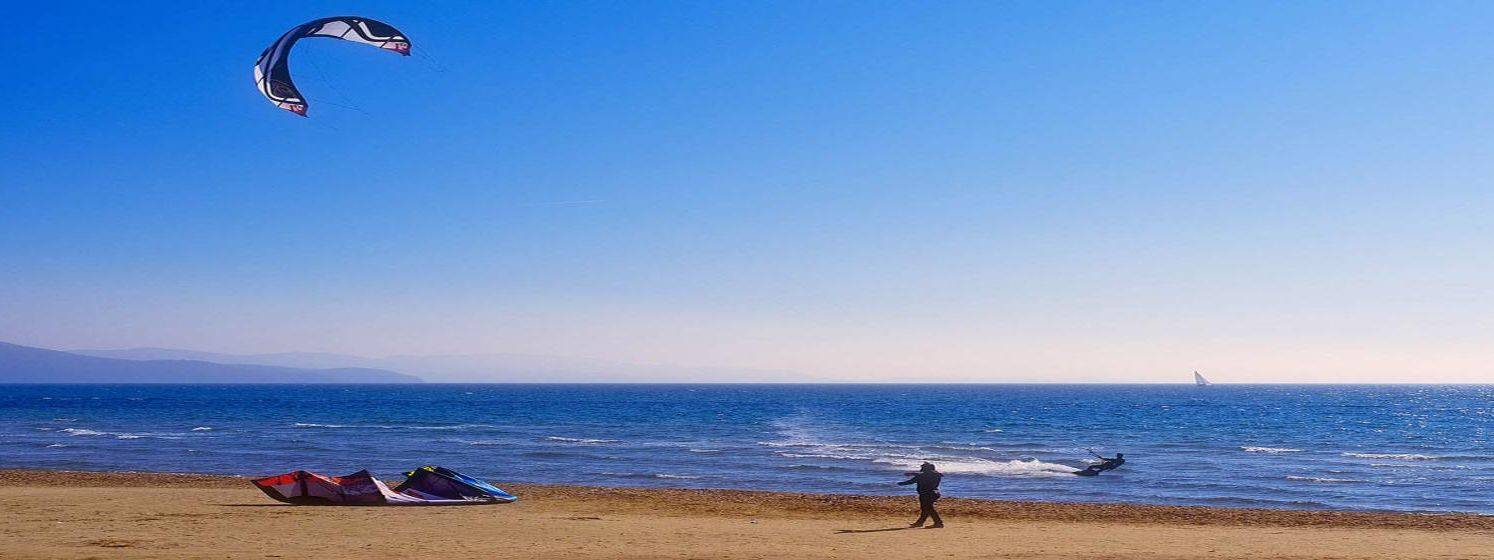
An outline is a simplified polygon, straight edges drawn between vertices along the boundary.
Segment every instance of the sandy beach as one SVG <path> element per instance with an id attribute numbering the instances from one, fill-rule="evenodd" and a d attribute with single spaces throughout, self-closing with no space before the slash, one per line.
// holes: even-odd
<path id="1" fill-rule="evenodd" d="M 1128 505 L 1089 505 L 950 499 L 941 502 L 949 526 L 942 530 L 902 530 L 916 509 L 912 497 L 869 497 L 706 490 L 653 490 L 540 485 L 502 485 L 521 496 L 520 502 L 506 505 L 463 507 L 301 507 L 278 505 L 239 477 L 139 473 L 0 471 L 0 507 L 8 521 L 0 526 L 1 557 L 21 559 L 70 558 L 871 558 L 1474 558 L 1494 555 L 1494 516 L 1312 512 Z"/>

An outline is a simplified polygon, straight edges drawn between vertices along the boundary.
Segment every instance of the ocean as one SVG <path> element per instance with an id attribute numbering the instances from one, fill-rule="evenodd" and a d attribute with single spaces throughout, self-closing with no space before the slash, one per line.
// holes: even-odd
<path id="1" fill-rule="evenodd" d="M 421 464 L 440 464 L 501 484 L 521 482 L 624 486 L 744 489 L 859 494 L 900 494 L 902 474 L 927 459 L 945 473 L 945 496 L 1075 502 L 1116 502 L 1305 509 L 1494 513 L 1494 386 L 1143 385 L 481 385 L 4 385 L 0 389 L 0 468 L 160 471 L 263 475 L 301 469 L 340 475 L 365 468 L 390 478 Z M 1127 464 L 1095 478 L 1071 475 L 1090 458 L 1088 451 L 1126 454 Z"/>

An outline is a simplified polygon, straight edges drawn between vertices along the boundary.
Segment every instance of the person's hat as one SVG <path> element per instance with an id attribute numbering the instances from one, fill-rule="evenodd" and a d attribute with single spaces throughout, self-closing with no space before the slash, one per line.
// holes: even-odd
<path id="1" fill-rule="evenodd" d="M 927 472 L 935 470 L 935 466 L 931 463 L 925 462 L 920 467 L 921 471 Z"/>

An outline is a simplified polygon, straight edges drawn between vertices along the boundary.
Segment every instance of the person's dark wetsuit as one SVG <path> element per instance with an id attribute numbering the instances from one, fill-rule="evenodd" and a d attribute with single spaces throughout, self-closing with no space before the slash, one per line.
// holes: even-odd
<path id="1" fill-rule="evenodd" d="M 920 507 L 920 517 L 910 527 L 919 527 L 924 525 L 925 521 L 931 517 L 934 523 L 929 528 L 939 528 L 943 527 L 942 519 L 935 508 L 935 502 L 941 497 L 938 488 L 943 475 L 936 471 L 934 465 L 924 462 L 919 472 L 910 474 L 911 478 L 897 484 L 902 485 L 916 484 Z"/>
<path id="2" fill-rule="evenodd" d="M 1123 458 L 1123 454 L 1117 453 L 1116 457 L 1112 458 L 1100 457 L 1101 461 L 1100 463 L 1090 465 L 1081 472 L 1092 475 L 1096 475 L 1101 472 L 1115 469 L 1125 463 L 1125 459 Z"/>

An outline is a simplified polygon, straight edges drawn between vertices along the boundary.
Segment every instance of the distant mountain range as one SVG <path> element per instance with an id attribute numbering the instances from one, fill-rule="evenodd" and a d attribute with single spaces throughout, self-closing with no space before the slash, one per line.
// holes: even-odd
<path id="1" fill-rule="evenodd" d="M 0 342 L 0 383 L 419 383 L 421 378 L 383 369 L 359 367 L 318 367 L 308 368 L 261 364 L 225 363 L 193 357 L 149 358 L 124 359 L 36 348 Z"/>
<path id="2" fill-rule="evenodd" d="M 278 353 L 239 355 L 164 348 L 133 348 L 109 350 L 70 350 L 75 354 L 124 360 L 188 360 L 226 364 L 244 364 L 296 368 L 368 368 L 404 372 L 432 382 L 698 382 L 703 379 L 720 382 L 802 382 L 810 379 L 798 372 L 735 368 L 629 364 L 595 359 L 506 353 L 443 355 L 399 355 L 377 358 L 326 353 Z"/>

